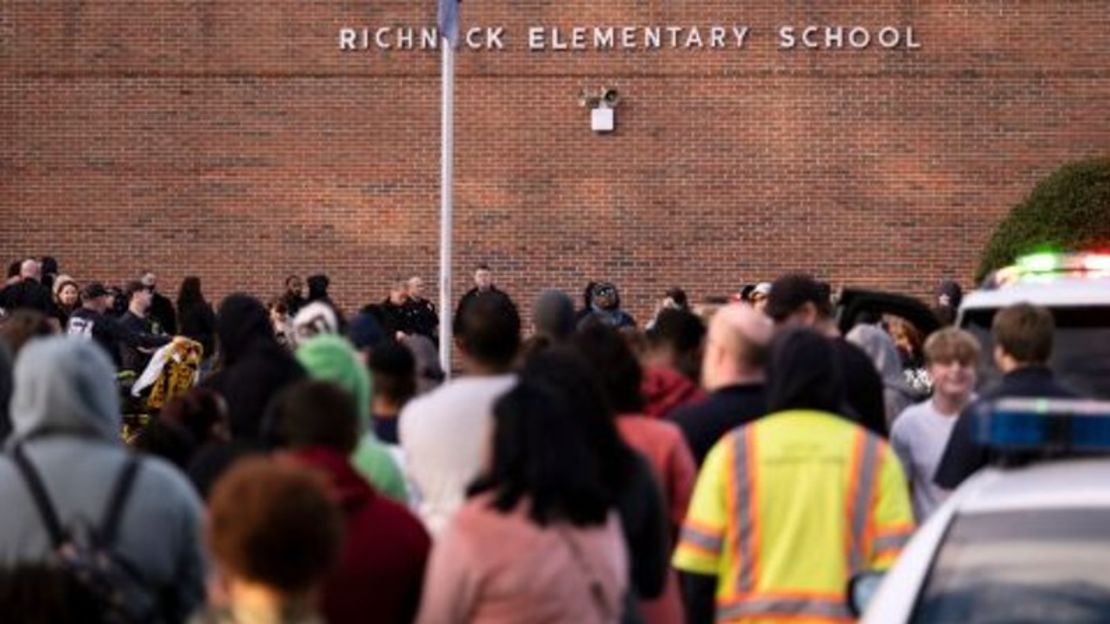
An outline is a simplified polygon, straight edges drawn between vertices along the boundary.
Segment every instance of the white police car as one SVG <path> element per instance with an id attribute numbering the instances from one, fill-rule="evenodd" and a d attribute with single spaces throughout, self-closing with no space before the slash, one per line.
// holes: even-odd
<path id="1" fill-rule="evenodd" d="M 1013 304 L 1026 301 L 1052 311 L 1056 325 L 1053 353 L 1049 364 L 1061 382 L 1083 396 L 1110 400 L 1110 253 L 1038 253 L 1019 258 L 1015 265 L 996 271 L 982 288 L 968 294 L 960 306 L 957 324 L 975 335 L 982 346 L 983 359 L 980 371 L 981 385 L 988 387 L 1001 377 L 992 358 L 991 323 L 997 310 Z"/>
<path id="2" fill-rule="evenodd" d="M 1032 399 L 1005 399 L 978 423 L 978 436 L 998 451 L 1021 460 L 1016 466 L 985 468 L 962 485 L 921 527 L 887 575 L 868 574 L 853 580 L 851 601 L 855 607 L 867 606 L 862 622 L 879 624 L 914 623 L 1110 622 L 1110 402 Z M 1031 452 L 1043 457 L 1033 461 Z"/>

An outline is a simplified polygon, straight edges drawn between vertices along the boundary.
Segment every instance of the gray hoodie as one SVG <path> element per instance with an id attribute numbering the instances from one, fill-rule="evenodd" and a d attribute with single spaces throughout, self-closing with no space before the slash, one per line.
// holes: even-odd
<path id="1" fill-rule="evenodd" d="M 80 517 L 93 526 L 100 526 L 111 489 L 129 452 L 119 441 L 121 418 L 112 363 L 94 343 L 71 337 L 40 338 L 27 345 L 16 360 L 11 415 L 14 430 L 5 450 L 21 443 L 40 476 L 63 526 L 70 526 Z M 201 547 L 201 503 L 188 481 L 169 464 L 155 457 L 144 457 L 121 516 L 115 547 L 116 553 L 135 568 L 181 620 L 204 601 L 204 562 Z M 21 474 L 7 454 L 0 459 L 0 567 L 22 562 L 41 562 L 49 557 L 53 549 Z"/>
<path id="2" fill-rule="evenodd" d="M 891 337 L 881 327 L 865 324 L 855 326 L 847 335 L 846 339 L 862 349 L 871 359 L 883 381 L 885 411 L 888 428 L 905 409 L 920 399 L 906 381 L 897 349 Z"/>

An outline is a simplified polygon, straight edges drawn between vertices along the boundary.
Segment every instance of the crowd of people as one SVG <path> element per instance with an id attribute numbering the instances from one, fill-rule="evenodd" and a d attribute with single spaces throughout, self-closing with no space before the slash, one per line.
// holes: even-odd
<path id="1" fill-rule="evenodd" d="M 622 308 L 616 284 L 588 284 L 579 307 L 567 293 L 548 289 L 534 298 L 527 328 L 514 298 L 494 284 L 491 268 L 483 265 L 451 316 L 459 371 L 446 381 L 436 353 L 439 312 L 424 296 L 421 279 L 394 280 L 387 297 L 348 316 L 329 298 L 326 276 L 286 279 L 284 292 L 266 303 L 246 293 L 228 295 L 213 310 L 195 277 L 185 278 L 175 305 L 157 292 L 157 276 L 147 271 L 117 292 L 96 281 L 80 285 L 48 261 L 17 262 L 0 297 L 0 509 L 0 614 L 20 622 L 344 623 L 349 622 L 645 622 L 842 621 L 851 617 L 844 593 L 853 574 L 890 567 L 915 529 L 957 485 L 991 458 L 972 436 L 972 413 L 982 401 L 1005 396 L 1070 396 L 1046 367 L 1054 335 L 1051 314 L 1027 303 L 1004 308 L 993 321 L 993 357 L 1005 377 L 998 388 L 976 395 L 980 345 L 970 333 L 946 326 L 925 337 L 897 319 L 866 319 L 841 337 L 829 285 L 794 272 L 697 306 L 678 288 L 666 292 L 651 320 L 642 326 Z M 140 392 L 120 377 L 181 360 L 180 344 L 199 345 L 187 383 L 160 380 Z M 124 436 L 124 412 L 144 411 L 147 418 Z M 958 291 L 943 285 L 939 306 L 958 307 Z M 161 392 L 160 402 L 131 402 Z"/>

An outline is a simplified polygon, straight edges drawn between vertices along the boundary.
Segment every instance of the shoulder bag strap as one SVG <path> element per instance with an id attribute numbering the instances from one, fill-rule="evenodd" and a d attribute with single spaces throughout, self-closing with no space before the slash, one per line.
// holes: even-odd
<path id="1" fill-rule="evenodd" d="M 112 490 L 99 533 L 105 547 L 112 546 L 115 540 L 123 509 L 129 496 L 134 481 L 137 475 L 140 464 L 139 458 L 133 455 L 129 455 L 118 477 Z"/>
<path id="2" fill-rule="evenodd" d="M 55 510 L 50 501 L 49 496 L 39 475 L 26 455 L 22 444 L 15 446 L 12 454 L 15 464 L 22 475 L 31 495 L 33 501 L 48 532 L 54 548 L 60 547 L 64 543 L 65 538 Z"/>

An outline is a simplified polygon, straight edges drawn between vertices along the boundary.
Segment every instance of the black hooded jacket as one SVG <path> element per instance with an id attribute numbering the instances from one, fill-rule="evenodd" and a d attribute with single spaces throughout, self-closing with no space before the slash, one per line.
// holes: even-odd
<path id="1" fill-rule="evenodd" d="M 770 358 L 767 364 L 767 410 L 770 414 L 787 410 L 806 409 L 838 414 L 843 412 L 845 402 L 845 386 L 842 373 L 838 365 L 836 352 L 831 340 L 812 330 L 799 328 L 788 330 L 776 337 L 771 346 Z"/>
<path id="2" fill-rule="evenodd" d="M 227 400 L 232 438 L 255 438 L 259 436 L 265 410 L 271 398 L 287 385 L 304 377 L 306 373 L 292 355 L 277 343 L 265 307 L 256 299 L 246 294 L 234 294 L 225 299 L 219 309 L 216 329 L 221 351 L 221 369 L 203 384 L 219 393 Z"/>

